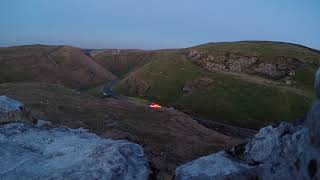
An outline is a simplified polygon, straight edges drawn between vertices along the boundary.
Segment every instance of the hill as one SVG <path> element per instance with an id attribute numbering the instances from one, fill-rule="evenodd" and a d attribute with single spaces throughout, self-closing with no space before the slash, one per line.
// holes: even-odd
<path id="1" fill-rule="evenodd" d="M 87 128 L 101 136 L 116 139 L 126 139 L 143 145 L 154 172 L 158 177 L 172 175 L 176 166 L 204 155 L 228 148 L 244 141 L 239 138 L 230 137 L 209 129 L 197 123 L 190 115 L 238 126 L 250 128 L 258 128 L 266 125 L 303 118 L 314 97 L 312 90 L 314 72 L 319 65 L 320 55 L 318 51 L 298 45 L 275 42 L 247 42 L 211 43 L 190 48 L 149 51 L 139 50 L 84 50 L 67 46 L 44 46 L 40 45 L 0 48 L 0 95 L 6 95 L 22 102 L 33 111 L 33 115 L 41 119 L 46 119 L 58 125 L 62 125 L 74 128 L 82 127 Z M 89 95 L 84 91 L 80 92 L 72 89 L 90 88 L 89 92 L 93 94 L 101 94 L 101 85 L 117 78 L 122 79 L 113 89 L 118 93 L 133 97 L 128 100 L 118 100 L 106 98 L 97 98 Z M 158 102 L 167 107 L 173 107 L 178 110 L 170 108 L 152 109 L 142 102 Z"/>
<path id="2" fill-rule="evenodd" d="M 157 57 L 140 68 L 132 72 L 117 85 L 114 90 L 124 95 L 142 98 L 161 103 L 167 106 L 172 106 L 188 113 L 218 121 L 249 128 L 258 128 L 267 124 L 279 122 L 285 120 L 289 121 L 303 117 L 313 99 L 312 87 L 313 83 L 313 76 L 320 60 L 320 54 L 315 50 L 292 44 L 273 42 L 264 42 L 255 41 L 251 42 L 217 43 L 212 43 L 184 49 L 158 51 Z"/>
<path id="3" fill-rule="evenodd" d="M 80 50 L 82 49 L 66 46 L 52 46 L 35 45 L 31 46 L 23 46 L 4 48 L 0 48 L 0 83 L 17 82 L 45 82 L 62 84 L 74 88 L 81 88 L 88 87 L 103 83 L 107 81 L 115 79 L 114 75 L 93 61 Z"/>
<path id="4" fill-rule="evenodd" d="M 236 138 L 226 136 L 206 128 L 196 122 L 186 114 L 166 108 L 158 110 L 153 110 L 146 105 L 129 101 L 96 98 L 86 94 L 75 91 L 59 85 L 43 83 L 6 83 L 0 85 L 0 94 L 5 95 L 23 102 L 26 106 L 34 112 L 33 116 L 50 121 L 57 125 L 62 125 L 75 128 L 83 127 L 103 137 L 115 139 L 126 139 L 130 141 L 135 142 L 143 146 L 153 169 L 155 173 L 159 176 L 167 174 L 172 175 L 176 166 L 180 164 L 207 154 L 215 152 L 222 149 L 227 149 L 242 141 Z"/>
<path id="5" fill-rule="evenodd" d="M 119 77 L 123 77 L 130 72 L 139 67 L 140 67 L 157 56 L 157 52 L 155 51 L 133 50 L 122 50 L 114 49 L 112 50 L 99 50 L 101 51 L 94 50 L 90 51 L 90 55 L 96 63 L 97 63 L 103 67 Z"/>

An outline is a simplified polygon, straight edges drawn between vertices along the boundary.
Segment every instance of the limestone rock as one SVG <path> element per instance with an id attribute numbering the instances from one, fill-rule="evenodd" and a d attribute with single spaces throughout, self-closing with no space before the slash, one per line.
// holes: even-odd
<path id="1" fill-rule="evenodd" d="M 306 120 L 305 124 L 310 130 L 310 137 L 313 144 L 320 148 L 320 68 L 319 68 L 316 74 L 315 81 L 315 90 L 317 95 L 317 99 L 312 106 L 308 114 L 307 120 Z"/>
<path id="2" fill-rule="evenodd" d="M 315 79 L 315 89 L 317 97 L 320 98 L 320 68 L 319 68 L 316 74 Z"/>
<path id="3" fill-rule="evenodd" d="M 247 144 L 245 154 L 245 160 L 240 160 L 240 158 L 230 156 L 225 153 L 218 153 L 203 157 L 186 164 L 178 167 L 176 171 L 176 179 L 180 180 L 199 179 L 235 179 L 263 179 L 267 180 L 272 179 L 320 179 L 320 152 L 319 147 L 314 146 L 311 141 L 309 134 L 309 128 L 302 126 L 294 126 L 287 123 L 283 123 L 278 127 L 274 128 L 269 126 L 260 130 L 253 140 Z"/>
<path id="4" fill-rule="evenodd" d="M 103 139 L 82 129 L 70 129 L 61 127 L 48 130 L 44 129 L 40 129 L 29 125 L 18 123 L 13 123 L 0 126 L 0 175 L 1 179 L 77 179 L 107 179 L 132 180 L 136 179 L 141 180 L 148 179 L 149 173 L 149 166 L 147 160 L 144 155 L 143 149 L 139 145 L 124 141 L 114 141 L 110 139 Z"/>
<path id="5" fill-rule="evenodd" d="M 247 160 L 254 163 L 259 163 L 263 162 L 268 159 L 272 155 L 281 151 L 281 144 L 282 146 L 281 137 L 282 137 L 287 134 L 292 133 L 295 129 L 291 124 L 287 123 L 282 123 L 276 128 L 271 127 L 273 126 L 268 126 L 261 129 L 260 129 L 259 133 L 254 136 L 253 140 L 246 145 L 245 155 Z"/>
<path id="6" fill-rule="evenodd" d="M 252 173 L 256 171 L 255 167 L 252 167 L 242 162 L 232 159 L 224 150 L 219 152 L 208 156 L 202 157 L 196 160 L 190 162 L 184 165 L 180 166 L 176 169 L 176 175 L 175 180 L 212 180 L 237 179 L 242 180 L 248 179 L 248 177 L 254 178 L 256 176 Z"/>
<path id="7" fill-rule="evenodd" d="M 287 123 L 283 123 L 277 128 L 268 127 L 261 129 L 251 142 L 247 144 L 245 153 L 246 161 L 250 162 L 254 161 L 260 163 L 261 169 L 261 173 L 257 176 L 263 179 L 311 179 L 316 176 L 320 178 L 320 173 L 309 173 L 309 164 L 313 161 L 320 162 L 320 150 L 311 144 L 308 127 L 302 126 L 295 126 Z M 315 172 L 320 170 L 317 166 Z"/>
<path id="8" fill-rule="evenodd" d="M 317 146 L 320 148 L 320 100 L 317 100 L 313 105 L 311 109 L 308 114 L 307 120 L 305 124 L 307 125 L 310 130 L 310 134 L 312 142 Z"/>
<path id="9" fill-rule="evenodd" d="M 48 127 L 52 126 L 52 123 L 49 121 L 47 121 L 39 119 L 36 124 L 36 127 L 40 128 L 44 127 Z"/>
<path id="10" fill-rule="evenodd" d="M 309 128 L 310 134 L 310 136 L 312 143 L 320 149 L 320 99 L 319 99 L 314 102 L 314 103 L 308 114 L 307 121 L 306 119 L 305 125 Z"/>
<path id="11" fill-rule="evenodd" d="M 18 101 L 14 100 L 3 95 L 4 96 L 0 96 L 0 114 L 4 114 L 17 111 L 20 111 L 23 106 L 23 104 Z"/>
<path id="12" fill-rule="evenodd" d="M 192 50 L 188 53 L 187 58 L 191 59 L 194 63 L 208 70 L 213 72 L 220 71 L 228 71 L 242 73 L 256 74 L 260 74 L 270 78 L 278 80 L 283 79 L 289 80 L 294 78 L 296 69 L 302 67 L 303 62 L 297 59 L 293 58 L 280 56 L 273 59 L 267 59 L 261 58 L 257 56 L 249 56 L 237 53 L 221 53 L 211 54 L 204 51 L 196 50 Z"/>
<path id="13" fill-rule="evenodd" d="M 0 123 L 4 123 L 21 120 L 22 119 L 23 109 L 23 104 L 20 102 L 7 97 L 8 96 L 0 96 Z"/>

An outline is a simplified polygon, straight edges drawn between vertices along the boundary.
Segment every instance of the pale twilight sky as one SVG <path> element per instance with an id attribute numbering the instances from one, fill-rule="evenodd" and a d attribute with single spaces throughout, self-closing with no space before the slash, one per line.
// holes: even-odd
<path id="1" fill-rule="evenodd" d="M 0 0 L 0 46 L 7 46 L 29 44 L 64 44 L 87 48 L 137 48 L 150 49 L 187 47 L 208 42 L 251 40 L 266 40 L 292 42 L 315 48 L 320 50 L 320 0 L 315 0 Z"/>

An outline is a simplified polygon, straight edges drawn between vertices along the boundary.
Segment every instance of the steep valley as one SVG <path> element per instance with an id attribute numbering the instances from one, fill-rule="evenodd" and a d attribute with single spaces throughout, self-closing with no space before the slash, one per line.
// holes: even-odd
<path id="1" fill-rule="evenodd" d="M 148 159 L 151 170 L 150 179 L 173 179 L 176 167 L 203 156 L 229 149 L 247 142 L 249 137 L 238 136 L 234 133 L 222 133 L 210 127 L 210 122 L 218 123 L 256 130 L 269 125 L 275 126 L 284 121 L 291 122 L 303 121 L 309 108 L 315 97 L 313 90 L 314 74 L 320 63 L 320 52 L 303 46 L 285 43 L 257 41 L 244 41 L 246 42 L 212 43 L 188 48 L 155 50 L 82 49 L 68 46 L 54 46 L 36 45 L 0 48 L 0 96 L 4 95 L 22 102 L 28 111 L 26 124 L 37 124 L 38 120 L 50 121 L 55 127 L 61 125 L 71 128 L 85 128 L 103 138 L 110 138 L 114 140 L 126 140 L 141 145 Z M 103 89 L 109 82 L 116 82 L 111 91 L 128 98 L 122 99 L 106 97 L 103 93 Z M 150 102 L 158 103 L 163 107 L 156 109 L 150 108 Z M 197 118 L 205 120 L 201 125 Z M 12 120 L 4 123 L 16 122 Z"/>

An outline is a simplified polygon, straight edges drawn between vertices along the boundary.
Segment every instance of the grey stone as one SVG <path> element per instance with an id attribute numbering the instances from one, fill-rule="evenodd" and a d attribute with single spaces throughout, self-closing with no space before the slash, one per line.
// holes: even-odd
<path id="1" fill-rule="evenodd" d="M 49 121 L 47 121 L 39 119 L 36 124 L 36 127 L 40 128 L 43 127 L 48 127 L 52 126 L 52 123 Z"/>
<path id="2" fill-rule="evenodd" d="M 274 154 L 279 153 L 281 144 L 281 137 L 285 136 L 287 134 L 292 133 L 295 129 L 291 124 L 287 123 L 282 123 L 276 128 L 271 127 L 273 126 L 268 126 L 263 128 L 254 136 L 253 140 L 249 142 L 246 146 L 245 155 L 246 159 L 251 162 L 262 162 L 269 158 L 270 158 L 270 156 Z"/>
<path id="3" fill-rule="evenodd" d="M 319 177 L 319 166 L 315 168 L 318 173 L 313 176 L 309 174 L 309 163 L 313 160 L 320 163 L 320 154 L 319 149 L 312 145 L 309 134 L 309 129 L 304 126 L 294 126 L 288 123 L 282 123 L 279 127 L 273 128 L 269 126 L 260 130 L 258 134 L 253 139 L 246 147 L 245 156 L 247 162 L 260 162 L 261 170 L 257 176 L 263 179 L 311 179 L 314 177 Z"/>
<path id="4" fill-rule="evenodd" d="M 255 168 L 248 165 L 242 162 L 235 160 L 231 159 L 229 155 L 226 152 L 222 151 L 221 152 L 200 158 L 178 167 L 176 170 L 176 175 L 175 180 L 210 180 L 237 179 L 241 180 L 242 179 L 246 179 L 251 176 L 254 177 Z"/>
<path id="5" fill-rule="evenodd" d="M 298 179 L 320 179 L 320 152 L 319 147 L 313 145 L 309 135 L 309 128 L 305 126 L 294 126 L 288 123 L 283 123 L 278 127 L 274 128 L 269 126 L 260 130 L 258 134 L 254 137 L 252 141 L 247 144 L 245 154 L 245 159 L 241 160 L 222 152 L 203 157 L 178 167 L 176 171 L 176 180 L 202 179 L 267 179 L 265 180 L 274 179 Z"/>
<path id="6" fill-rule="evenodd" d="M 315 89 L 317 97 L 316 101 L 313 104 L 311 108 L 308 113 L 307 119 L 305 123 L 305 124 L 310 130 L 310 136 L 312 143 L 318 147 L 320 147 L 320 68 L 319 68 L 316 74 L 315 79 Z"/>
<path id="7" fill-rule="evenodd" d="M 84 129 L 70 129 L 61 127 L 48 130 L 44 129 L 40 129 L 32 126 L 20 123 L 13 123 L 0 126 L 0 175 L 1 179 L 91 179 L 109 179 L 132 180 L 136 179 L 141 180 L 148 179 L 149 173 L 149 167 L 148 162 L 144 155 L 143 149 L 139 145 L 131 143 L 127 141 L 114 141 L 110 139 L 103 139 L 94 134 L 86 132 Z"/>
<path id="8" fill-rule="evenodd" d="M 23 109 L 23 104 L 20 102 L 3 95 L 4 96 L 0 96 L 0 123 L 4 123 L 21 120 L 22 119 Z"/>
<path id="9" fill-rule="evenodd" d="M 315 91 L 318 99 L 319 97 L 320 99 L 320 68 L 319 68 L 315 76 Z"/>
<path id="10" fill-rule="evenodd" d="M 313 105 L 308 114 L 307 119 L 305 123 L 305 124 L 310 130 L 310 136 L 312 143 L 318 147 L 320 147 L 320 100 L 316 100 Z"/>
<path id="11" fill-rule="evenodd" d="M 20 102 L 3 95 L 4 96 L 0 96 L 0 115 L 2 114 L 6 114 L 12 112 L 20 111 L 21 107 L 23 107 L 23 104 Z"/>
<path id="12" fill-rule="evenodd" d="M 281 143 L 278 148 L 280 152 L 270 154 L 270 156 L 262 162 L 261 167 L 262 171 L 257 175 L 262 179 L 311 179 L 315 178 L 319 179 L 320 175 L 320 167 L 316 164 L 319 164 L 320 160 L 320 154 L 319 150 L 311 144 L 307 127 L 300 127 L 292 134 L 281 137 Z M 315 161 L 315 165 L 311 163 Z M 265 151 L 262 148 L 261 151 Z"/>

